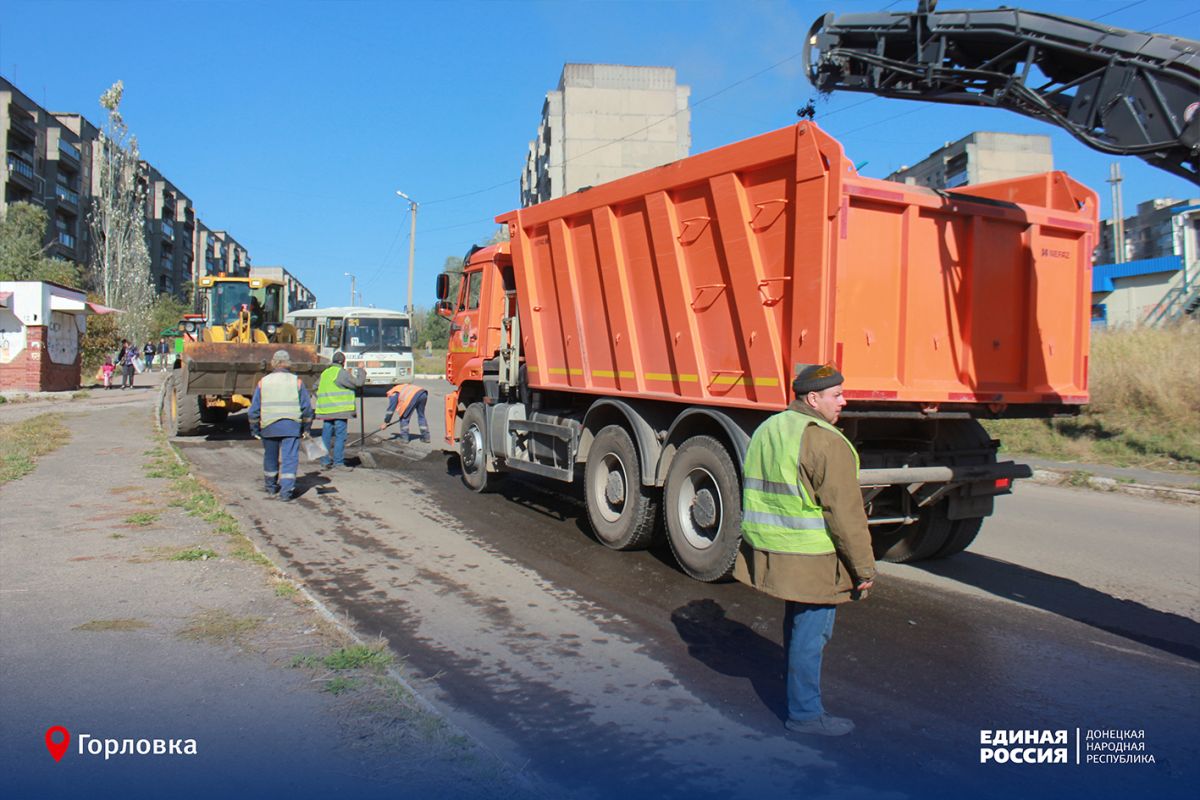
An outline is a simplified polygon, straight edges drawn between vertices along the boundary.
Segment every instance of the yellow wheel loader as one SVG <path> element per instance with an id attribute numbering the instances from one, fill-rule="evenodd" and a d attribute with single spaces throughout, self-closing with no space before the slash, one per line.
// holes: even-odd
<path id="1" fill-rule="evenodd" d="M 321 372 L 326 366 L 312 345 L 298 344 L 295 328 L 284 321 L 286 296 L 284 284 L 273 279 L 254 277 L 228 277 L 221 275 L 200 277 L 197 288 L 204 313 L 186 315 L 179 325 L 183 346 L 171 373 L 163 383 L 160 398 L 160 422 L 171 436 L 185 436 L 198 434 L 203 423 L 222 423 L 229 414 L 249 407 L 257 382 L 269 371 L 273 353 L 283 348 L 291 354 L 292 370 L 313 390 Z"/>

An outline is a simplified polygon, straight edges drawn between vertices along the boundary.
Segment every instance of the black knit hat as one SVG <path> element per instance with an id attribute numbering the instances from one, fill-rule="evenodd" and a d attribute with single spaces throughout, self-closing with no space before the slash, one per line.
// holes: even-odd
<path id="1" fill-rule="evenodd" d="M 340 351 L 336 351 L 333 355 L 331 360 L 333 364 L 341 365 L 345 363 L 346 358 L 344 353 Z"/>
<path id="2" fill-rule="evenodd" d="M 809 365 L 802 368 L 797 375 L 792 384 L 795 395 L 800 398 L 810 392 L 818 392 L 843 383 L 844 378 L 837 368 L 831 365 Z"/>

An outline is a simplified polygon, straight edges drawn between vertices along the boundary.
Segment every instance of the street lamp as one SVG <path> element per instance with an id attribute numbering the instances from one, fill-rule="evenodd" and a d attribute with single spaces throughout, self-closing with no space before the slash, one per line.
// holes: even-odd
<path id="1" fill-rule="evenodd" d="M 356 282 L 356 276 L 346 271 L 343 275 L 350 278 L 350 305 L 355 306 L 356 288 L 355 290 Z"/>
<path id="2" fill-rule="evenodd" d="M 410 325 L 413 312 L 413 284 L 416 226 L 418 203 L 401 191 L 397 190 L 396 194 L 403 199 L 408 201 L 411 214 L 411 221 L 408 276 L 407 311 L 410 319 Z"/>

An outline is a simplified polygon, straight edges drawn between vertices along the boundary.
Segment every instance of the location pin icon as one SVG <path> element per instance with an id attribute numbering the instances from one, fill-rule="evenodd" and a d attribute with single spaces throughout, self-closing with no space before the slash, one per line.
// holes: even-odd
<path id="1" fill-rule="evenodd" d="M 48 750 L 56 762 L 60 761 L 69 747 L 70 739 L 69 731 L 64 726 L 52 726 L 46 731 L 45 738 L 45 742 Z M 55 743 L 54 738 L 56 734 L 61 734 L 62 740 Z"/>

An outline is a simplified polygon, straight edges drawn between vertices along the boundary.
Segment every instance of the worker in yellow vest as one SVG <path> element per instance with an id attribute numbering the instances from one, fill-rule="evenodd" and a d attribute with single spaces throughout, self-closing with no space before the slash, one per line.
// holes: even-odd
<path id="1" fill-rule="evenodd" d="M 248 414 L 252 436 L 262 439 L 264 450 L 264 487 L 268 497 L 289 501 L 293 498 L 298 467 L 300 438 L 307 435 L 313 419 L 313 408 L 309 392 L 300 379 L 290 371 L 291 359 L 288 351 L 281 349 L 274 353 L 271 363 L 273 371 L 260 380 L 254 392 Z"/>
<path id="2" fill-rule="evenodd" d="M 323 371 L 317 388 L 315 416 L 322 421 L 322 440 L 328 454 L 320 462 L 322 467 L 332 467 L 336 469 L 351 469 L 344 463 L 344 453 L 347 436 L 348 420 L 356 417 L 355 404 L 357 392 L 364 386 L 365 374 L 362 369 L 352 372 L 344 368 L 345 354 L 339 350 L 332 355 L 332 365 Z"/>
<path id="3" fill-rule="evenodd" d="M 425 412 L 428 395 L 426 390 L 413 384 L 398 384 L 387 390 L 388 406 L 380 430 L 387 428 L 395 412 L 399 410 L 401 414 L 398 424 L 401 430 L 397 437 L 406 442 L 412 438 L 409 433 L 410 418 L 416 412 L 420 433 L 420 440 L 425 443 L 429 443 L 431 439 Z"/>
<path id="4" fill-rule="evenodd" d="M 858 479 L 858 454 L 850 442 L 835 425 L 846 402 L 842 392 L 843 376 L 834 366 L 812 365 L 801 370 L 792 384 L 795 398 L 787 409 L 767 419 L 753 432 L 744 463 L 742 539 L 733 577 L 785 602 L 783 641 L 787 657 L 787 729 L 796 733 L 835 736 L 848 734 L 855 728 L 851 720 L 826 714 L 821 698 L 820 679 L 823 650 L 832 635 L 836 605 L 863 597 L 872 586 L 877 573 Z"/>

